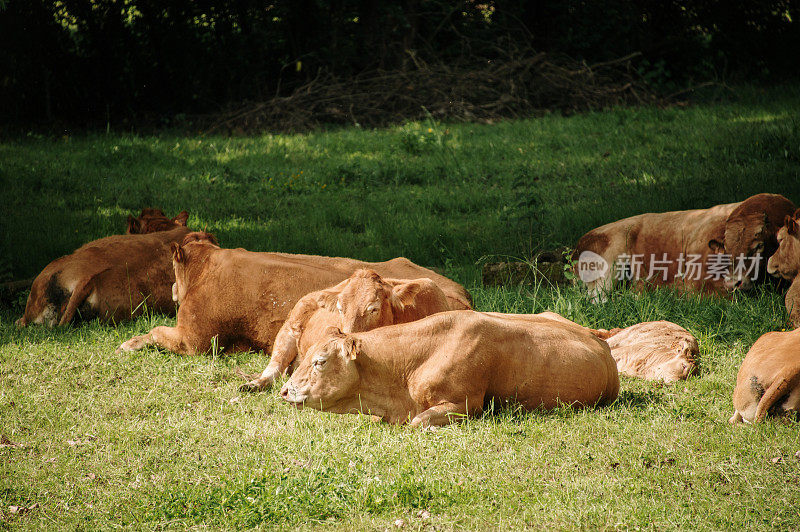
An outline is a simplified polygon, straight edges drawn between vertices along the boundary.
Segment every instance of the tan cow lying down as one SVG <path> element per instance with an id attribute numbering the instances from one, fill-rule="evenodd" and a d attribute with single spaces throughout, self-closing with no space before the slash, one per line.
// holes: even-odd
<path id="1" fill-rule="evenodd" d="M 247 251 L 243 249 L 223 249 L 208 240 L 206 233 L 190 233 L 181 246 L 173 245 L 173 262 L 175 270 L 177 299 L 180 303 L 176 327 L 156 327 L 147 334 L 135 337 L 122 344 L 118 350 L 128 351 L 156 345 L 178 353 L 192 355 L 208 351 L 212 344 L 212 338 L 217 337 L 217 345 L 228 350 L 266 350 L 270 348 L 279 330 L 298 300 L 310 292 L 338 284 L 360 268 L 370 268 L 382 276 L 398 279 L 414 279 L 423 277 L 433 280 L 444 292 L 451 307 L 470 308 L 469 296 L 461 285 L 403 258 L 377 263 L 370 263 L 344 258 Z"/>
<path id="2" fill-rule="evenodd" d="M 696 338 L 684 328 L 674 323 L 666 321 L 651 321 L 637 324 L 623 329 L 613 329 L 607 333 L 598 335 L 608 343 L 620 373 L 632 377 L 639 377 L 649 380 L 662 380 L 667 383 L 683 380 L 696 372 L 699 355 L 699 346 Z"/>
<path id="3" fill-rule="evenodd" d="M 411 422 L 412 426 L 445 425 L 464 415 L 478 415 L 489 399 L 514 400 L 527 409 L 552 408 L 561 403 L 583 406 L 610 403 L 616 399 L 619 389 L 618 373 L 607 344 L 580 326 L 539 317 L 504 316 L 465 311 L 451 311 L 436 314 L 410 323 L 377 328 L 369 332 L 346 334 L 334 329 L 319 343 L 312 347 L 281 391 L 281 396 L 291 404 L 339 413 L 363 413 L 375 415 L 390 423 Z"/>
<path id="4" fill-rule="evenodd" d="M 425 278 L 409 280 L 397 279 L 384 279 L 373 270 L 361 269 L 334 287 L 310 293 L 302 297 L 294 307 L 278 333 L 276 337 L 269 364 L 260 377 L 252 380 L 241 387 L 242 392 L 260 390 L 272 384 L 275 379 L 303 359 L 309 347 L 320 341 L 329 327 L 334 326 L 347 333 L 368 331 L 383 326 L 414 321 L 435 313 L 452 310 L 443 291 L 430 279 Z"/>
<path id="5" fill-rule="evenodd" d="M 589 332 L 608 343 L 611 355 L 615 361 L 620 374 L 652 380 L 662 380 L 669 383 L 685 379 L 696 372 L 699 348 L 696 338 L 684 328 L 674 323 L 666 321 L 654 321 L 636 324 L 623 329 L 617 328 L 610 330 L 584 328 Z M 508 315 L 493 313 L 485 314 L 521 319 L 526 319 L 530 316 L 552 319 L 562 323 L 577 324 L 556 313 L 544 312 L 539 314 L 525 315 Z"/>
<path id="6" fill-rule="evenodd" d="M 730 423 L 762 421 L 768 413 L 779 415 L 800 411 L 800 329 L 788 332 L 770 332 L 760 337 L 749 350 L 738 372 L 736 387 L 733 394 L 733 405 L 736 410 L 730 419 Z"/>
<path id="7" fill-rule="evenodd" d="M 791 216 L 786 216 L 784 226 L 778 231 L 777 238 L 779 245 L 778 249 L 770 258 L 767 265 L 767 270 L 771 275 L 779 276 L 792 282 L 785 298 L 785 304 L 792 323 L 794 327 L 800 327 L 800 277 L 798 273 L 800 269 L 800 209 Z"/>
<path id="8" fill-rule="evenodd" d="M 33 323 L 51 326 L 68 324 L 77 316 L 85 320 L 96 318 L 106 321 L 119 321 L 129 319 L 141 313 L 145 307 L 158 312 L 173 313 L 175 309 L 171 289 L 174 280 L 170 244 L 181 241 L 190 230 L 185 225 L 188 214 L 182 213 L 172 221 L 163 216 L 160 220 L 151 211 L 144 229 L 158 231 L 147 234 L 116 235 L 89 242 L 72 253 L 49 263 L 34 280 L 24 314 L 16 323 L 22 327 Z M 170 228 L 162 231 L 158 227 Z"/>
<path id="9" fill-rule="evenodd" d="M 601 226 L 586 233 L 576 245 L 576 275 L 586 283 L 590 294 L 597 299 L 610 289 L 615 278 L 625 278 L 633 281 L 644 280 L 660 285 L 674 285 L 683 289 L 720 293 L 737 288 L 746 289 L 750 287 L 753 274 L 747 270 L 755 263 L 747 257 L 769 257 L 777 247 L 776 234 L 786 216 L 796 210 L 791 201 L 777 194 L 758 194 L 742 202 L 716 206 L 706 209 L 641 214 Z"/>

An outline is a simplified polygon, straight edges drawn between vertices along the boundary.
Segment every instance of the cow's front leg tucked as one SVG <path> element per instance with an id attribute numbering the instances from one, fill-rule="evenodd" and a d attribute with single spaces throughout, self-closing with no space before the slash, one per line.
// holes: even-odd
<path id="1" fill-rule="evenodd" d="M 187 343 L 183 334 L 178 328 L 174 327 L 159 326 L 153 329 L 148 333 L 144 335 L 136 336 L 125 342 L 117 348 L 116 353 L 139 350 L 150 345 L 154 345 L 180 354 L 196 355 L 197 350 Z"/>
<path id="2" fill-rule="evenodd" d="M 469 414 L 467 405 L 471 401 L 465 401 L 457 404 L 448 402 L 439 404 L 424 411 L 419 414 L 411 420 L 410 426 L 426 428 L 434 426 L 442 426 L 462 420 L 465 416 Z M 475 413 L 475 409 L 472 409 L 472 413 Z"/>
<path id="3" fill-rule="evenodd" d="M 260 391 L 272 385 L 280 376 L 284 374 L 295 359 L 298 353 L 297 341 L 294 335 L 286 328 L 282 328 L 279 332 L 275 340 L 270 361 L 268 365 L 259 377 L 255 378 L 244 384 L 240 387 L 240 391 L 245 392 L 251 392 Z"/>

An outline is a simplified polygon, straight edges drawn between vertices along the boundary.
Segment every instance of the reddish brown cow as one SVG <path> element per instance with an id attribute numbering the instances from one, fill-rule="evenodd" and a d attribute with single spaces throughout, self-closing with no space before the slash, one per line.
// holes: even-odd
<path id="1" fill-rule="evenodd" d="M 734 415 L 729 419 L 730 423 L 762 421 L 769 413 L 777 415 L 800 412 L 800 329 L 788 332 L 770 332 L 760 337 L 749 350 L 738 372 L 736 387 L 733 394 Z"/>
<path id="2" fill-rule="evenodd" d="M 129 215 L 127 221 L 127 234 L 145 234 L 162 231 L 167 231 L 181 226 L 186 227 L 189 214 L 184 210 L 171 220 L 160 209 L 152 208 L 144 208 L 138 218 Z"/>
<path id="3" fill-rule="evenodd" d="M 267 350 L 272 344 L 281 326 L 299 299 L 310 292 L 337 284 L 359 269 L 368 267 L 382 276 L 400 279 L 414 279 L 423 277 L 433 280 L 444 292 L 452 308 L 470 308 L 469 296 L 461 285 L 402 257 L 379 263 L 370 263 L 344 258 L 247 251 L 243 249 L 224 249 L 215 245 L 202 234 L 193 233 L 187 236 L 182 246 L 173 245 L 173 260 L 176 282 L 175 293 L 180 304 L 176 327 L 156 327 L 147 334 L 135 337 L 122 344 L 118 350 L 134 350 L 150 345 L 157 345 L 177 353 L 194 355 L 210 350 L 215 337 L 219 347 L 231 350 Z"/>
<path id="4" fill-rule="evenodd" d="M 791 216 L 786 216 L 784 226 L 778 231 L 777 238 L 779 245 L 778 249 L 770 258 L 767 265 L 768 274 L 779 276 L 792 282 L 790 287 L 785 297 L 785 304 L 794 328 L 800 326 L 800 277 L 798 273 L 800 269 L 800 209 Z"/>
<path id="5" fill-rule="evenodd" d="M 160 219 L 151 211 L 144 227 L 149 231 L 157 230 L 148 234 L 115 235 L 90 242 L 68 255 L 51 262 L 34 280 L 23 317 L 17 321 L 17 325 L 41 324 L 51 326 L 69 324 L 74 318 L 89 319 L 98 318 L 104 321 L 121 321 L 137 316 L 146 308 L 159 312 L 172 313 L 175 309 L 171 289 L 174 280 L 170 244 L 180 242 L 190 230 L 184 225 L 187 217 L 183 213 L 174 220 L 168 220 L 165 216 Z M 168 230 L 158 231 L 155 227 L 172 227 Z"/>
<path id="6" fill-rule="evenodd" d="M 777 247 L 776 234 L 786 215 L 795 211 L 793 203 L 784 197 L 776 194 L 758 194 L 741 202 L 694 210 L 642 214 L 604 225 L 589 232 L 580 239 L 576 247 L 576 273 L 586 284 L 592 297 L 598 298 L 611 288 L 615 278 L 627 278 L 637 282 L 645 280 L 658 285 L 669 284 L 684 289 L 721 293 L 737 288 L 748 289 L 751 283 L 752 272 L 746 271 L 754 264 L 750 258 L 760 261 L 762 257 L 769 257 Z"/>
<path id="7" fill-rule="evenodd" d="M 435 313 L 451 310 L 445 294 L 433 280 L 425 278 L 411 280 L 395 279 L 384 279 L 373 270 L 361 269 L 336 286 L 305 295 L 294 307 L 276 337 L 269 364 L 262 374 L 241 387 L 241 391 L 253 391 L 262 389 L 272 384 L 276 378 L 301 361 L 310 346 L 320 341 L 329 327 L 335 326 L 347 333 L 365 331 L 392 324 L 411 322 Z"/>

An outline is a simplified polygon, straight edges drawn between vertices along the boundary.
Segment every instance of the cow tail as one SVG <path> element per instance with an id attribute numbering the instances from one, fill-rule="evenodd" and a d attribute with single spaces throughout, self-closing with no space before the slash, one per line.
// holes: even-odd
<path id="1" fill-rule="evenodd" d="M 77 284 L 71 295 L 65 310 L 59 322 L 59 326 L 69 324 L 72 320 L 78 308 L 86 299 L 91 292 L 93 287 L 92 282 L 96 275 L 92 275 L 84 278 Z"/>
<path id="2" fill-rule="evenodd" d="M 758 403 L 754 419 L 755 422 L 762 421 L 766 416 L 770 408 L 787 393 L 800 377 L 800 373 L 797 368 L 790 368 L 782 371 L 767 390 Z"/>

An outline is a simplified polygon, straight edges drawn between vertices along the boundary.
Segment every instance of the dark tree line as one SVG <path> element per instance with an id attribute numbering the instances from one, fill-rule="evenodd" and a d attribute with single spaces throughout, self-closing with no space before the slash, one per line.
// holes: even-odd
<path id="1" fill-rule="evenodd" d="M 0 121 L 14 123 L 65 123 L 74 125 L 148 121 L 184 114 L 212 113 L 241 102 L 261 100 L 290 91 L 325 71 L 346 77 L 370 70 L 411 70 L 431 61 L 463 64 L 502 60 L 511 48 L 542 51 L 597 63 L 637 51 L 643 53 L 637 68 L 655 84 L 677 84 L 719 77 L 778 78 L 796 77 L 800 60 L 800 3 L 795 0 L 478 0 L 403 0 L 392 2 L 373 0 L 79 0 L 0 0 Z"/>

